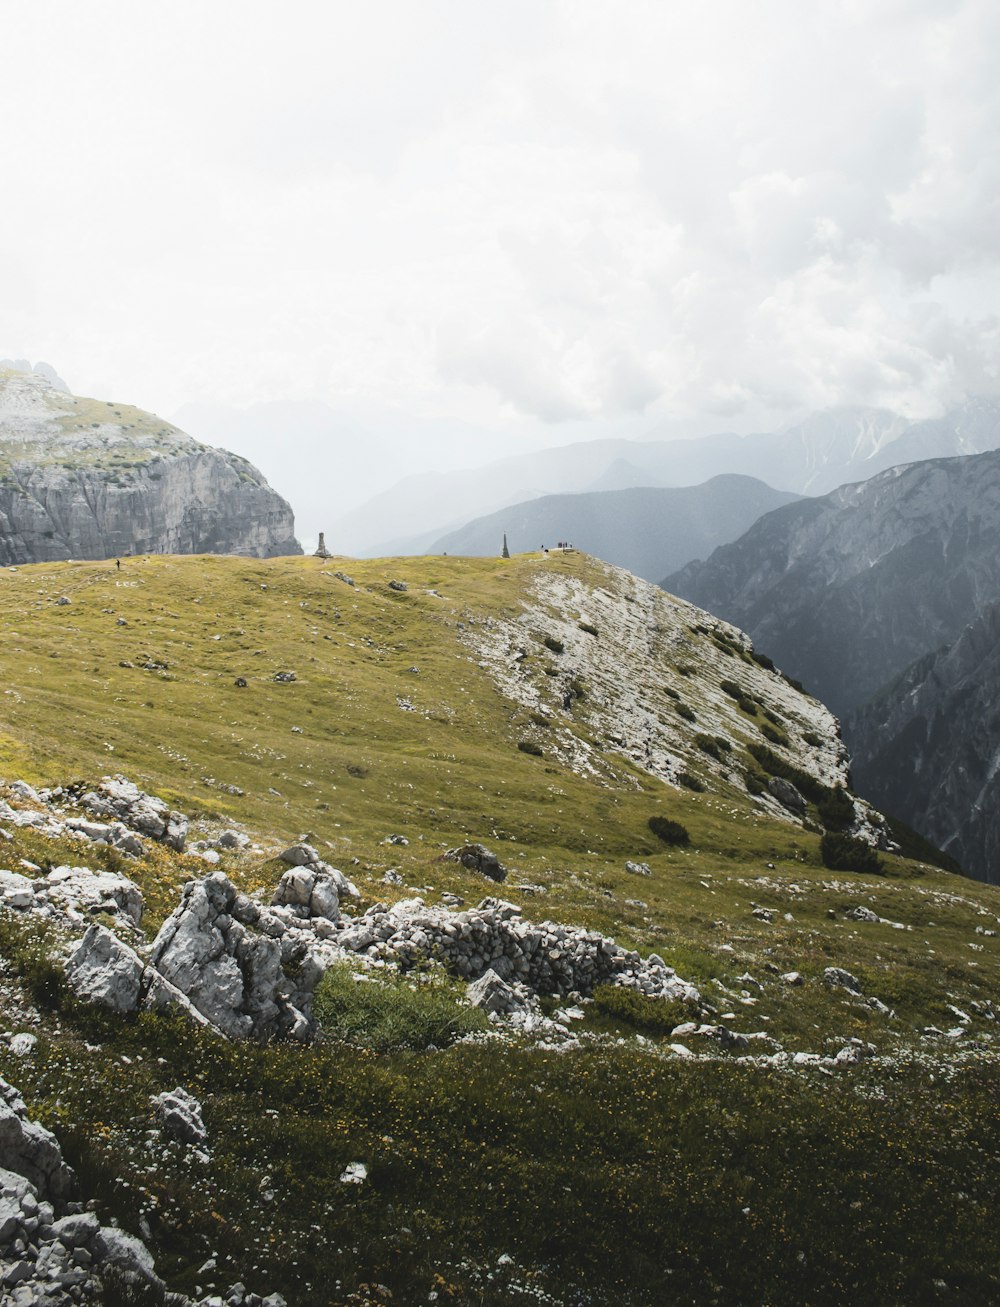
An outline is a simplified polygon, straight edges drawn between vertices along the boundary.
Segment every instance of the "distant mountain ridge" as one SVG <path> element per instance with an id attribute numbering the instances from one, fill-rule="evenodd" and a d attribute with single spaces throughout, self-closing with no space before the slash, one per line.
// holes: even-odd
<path id="1" fill-rule="evenodd" d="M 845 736 L 866 795 L 937 842 L 981 879 L 1000 879 L 1000 815 L 996 779 L 1000 764 L 1000 722 L 995 707 L 1000 680 L 996 640 L 1000 635 L 1000 451 L 913 463 L 765 515 L 739 540 L 665 578 L 663 587 L 749 630 L 757 645 L 844 717 Z"/>
<path id="2" fill-rule="evenodd" d="M 676 487 L 697 485 L 723 473 L 756 477 L 777 489 L 803 495 L 824 495 L 844 483 L 866 479 L 890 467 L 924 459 L 979 453 L 1000 447 L 1000 400 L 974 397 L 941 418 L 913 421 L 884 408 L 842 407 L 815 413 L 780 431 L 741 435 L 725 433 L 692 439 L 648 440 L 607 439 L 578 443 L 495 461 L 483 467 L 407 477 L 335 521 L 328 536 L 336 548 L 365 555 L 425 552 L 435 541 L 473 520 L 545 494 L 571 494 L 645 486 Z M 393 523 L 392 536 L 386 535 L 385 522 Z"/>
<path id="3" fill-rule="evenodd" d="M 498 553 L 503 537 L 513 552 L 527 551 L 560 539 L 569 540 L 583 550 L 647 580 L 655 581 L 667 567 L 680 567 L 693 558 L 737 537 L 764 513 L 799 497 L 786 492 L 774 490 L 755 478 L 723 474 L 699 486 L 678 488 L 647 487 L 539 497 L 478 519 L 434 542 L 429 552 L 483 556 Z"/>
<path id="4" fill-rule="evenodd" d="M 103 558 L 129 553 L 240 553 L 263 557 L 302 552 L 294 536 L 293 511 L 245 458 L 203 445 L 154 415 L 130 405 L 73 396 L 45 364 L 26 371 L 20 362 L 0 370 L 0 565 L 70 558 Z"/>
<path id="5" fill-rule="evenodd" d="M 844 725 L 854 752 L 853 776 L 858 789 L 920 829 L 964 866 L 981 871 L 985 879 L 1000 883 L 1000 606 L 1000 602 L 986 605 L 952 644 L 913 663 L 892 686 L 867 705 L 851 713 Z"/>

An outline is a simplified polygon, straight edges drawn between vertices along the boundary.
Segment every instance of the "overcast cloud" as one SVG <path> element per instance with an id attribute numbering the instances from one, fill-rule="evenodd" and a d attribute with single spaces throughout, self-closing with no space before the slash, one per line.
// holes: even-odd
<path id="1" fill-rule="evenodd" d="M 377 415 L 380 457 L 396 448 L 400 473 L 414 465 L 413 427 L 448 430 L 429 456 L 476 462 L 504 447 L 560 443 L 592 433 L 636 435 L 676 422 L 693 430 L 771 426 L 833 403 L 881 404 L 924 416 L 977 392 L 997 392 L 1000 297 L 1000 7 L 992 0 L 696 0 L 627 0 L 369 0 L 365 3 L 44 0 L 4 6 L 0 99 L 4 134 L 0 248 L 0 353 L 49 360 L 77 391 L 131 401 L 170 416 L 186 404 L 244 406 L 294 401 Z"/>

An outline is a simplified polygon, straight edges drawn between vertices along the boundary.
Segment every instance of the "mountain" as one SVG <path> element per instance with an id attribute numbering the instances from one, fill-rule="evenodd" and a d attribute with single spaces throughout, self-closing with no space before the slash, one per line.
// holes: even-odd
<path id="1" fill-rule="evenodd" d="M 985 711 L 995 674 L 990 660 L 975 657 L 995 621 L 989 607 L 1000 593 L 1000 452 L 925 462 L 890 470 L 860 484 L 777 510 L 758 521 L 740 540 L 664 579 L 664 586 L 743 626 L 786 670 L 807 684 L 846 719 L 845 734 L 868 792 L 930 837 L 964 853 L 968 870 L 985 879 L 997 875 L 991 854 L 1000 838 L 1000 809 L 982 800 L 991 785 L 1000 738 L 994 716 Z M 893 741 L 913 753 L 893 757 Z M 963 723 L 968 732 L 966 748 L 959 747 Z M 975 723 L 969 711 L 982 712 Z"/>
<path id="2" fill-rule="evenodd" d="M 0 875 L 0 1282 L 10 1302 L 163 1302 L 194 1307 L 339 1307 L 424 1302 L 610 1307 L 689 1303 L 987 1302 L 995 1297 L 1000 1075 L 1000 892 L 897 852 L 878 813 L 847 790 L 847 757 L 830 710 L 788 682 L 739 630 L 616 568 L 577 554 L 359 561 L 150 555 L 116 570 L 88 561 L 37 564 L 2 573 Z"/>
<path id="3" fill-rule="evenodd" d="M 601 491 L 574 495 L 543 496 L 478 519 L 434 542 L 426 552 L 474 555 L 496 554 L 505 534 L 512 551 L 520 552 L 563 539 L 592 554 L 653 582 L 667 570 L 677 568 L 741 534 L 760 516 L 799 497 L 775 490 L 753 478 L 725 474 L 696 487 L 672 489 L 643 488 Z"/>
<path id="4" fill-rule="evenodd" d="M 816 413 L 780 431 L 741 435 L 725 433 L 692 439 L 646 440 L 609 439 L 578 443 L 500 460 L 479 468 L 408 477 L 337 520 L 328 535 L 338 549 L 364 554 L 424 552 L 432 542 L 469 521 L 539 496 L 648 486 L 673 487 L 697 485 L 723 473 L 755 477 L 778 489 L 801 495 L 824 495 L 843 483 L 870 477 L 890 467 L 919 459 L 977 453 L 1000 447 L 1000 401 L 985 398 L 971 400 L 941 418 L 917 423 L 882 408 L 842 407 Z M 393 523 L 392 537 L 386 537 L 384 522 Z"/>
<path id="5" fill-rule="evenodd" d="M 786 667 L 840 714 L 862 704 L 918 657 L 953 640 L 987 602 L 1000 593 L 1000 451 L 962 458 L 930 461 L 890 470 L 862 483 L 781 508 L 759 520 L 740 540 L 664 579 L 663 586 L 744 627 Z"/>
<path id="6" fill-rule="evenodd" d="M 299 552 L 291 509 L 244 458 L 202 445 L 162 420 L 133 406 L 72 396 L 44 364 L 27 373 L 19 366 L 0 369 L 0 565 L 73 557 L 104 558 L 133 553 L 177 552 L 182 553 L 227 552 L 266 556 Z"/>
<path id="7" fill-rule="evenodd" d="M 844 729 L 852 744 L 854 777 L 859 789 L 875 802 L 924 832 L 933 842 L 988 881 L 1000 880 L 1000 603 L 986 604 L 954 643 L 917 661 L 887 690 L 848 716 Z"/>

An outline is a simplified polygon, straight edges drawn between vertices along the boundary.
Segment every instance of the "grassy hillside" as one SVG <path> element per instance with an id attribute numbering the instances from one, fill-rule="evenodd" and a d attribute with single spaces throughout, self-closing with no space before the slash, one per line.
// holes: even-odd
<path id="1" fill-rule="evenodd" d="M 6 1025 L 41 1033 L 37 1055 L 19 1060 L 0 1045 L 0 1068 L 64 1141 L 85 1183 L 134 1229 L 142 1219 L 175 1285 L 281 1287 L 291 1302 L 840 1303 L 860 1292 L 871 1302 L 989 1301 L 999 1293 L 988 1210 L 996 1201 L 1000 1135 L 995 1050 L 1000 891 L 888 853 L 879 874 L 831 871 L 820 861 L 821 812 L 812 800 L 802 826 L 758 790 L 762 746 L 829 786 L 845 768 L 831 718 L 753 656 L 735 632 L 580 554 L 546 560 L 437 558 L 371 561 L 154 557 L 113 563 L 38 565 L 0 573 L 1 776 L 57 785 L 119 771 L 196 818 L 196 835 L 241 823 L 261 847 L 226 859 L 223 869 L 248 890 L 276 883 L 275 849 L 304 833 L 358 884 L 363 902 L 454 894 L 471 906 L 496 887 L 440 855 L 467 838 L 488 844 L 511 870 L 500 892 L 531 916 L 597 928 L 644 953 L 655 951 L 700 988 L 728 1029 L 773 1037 L 787 1055 L 768 1061 L 774 1043 L 753 1042 L 754 1057 L 678 1037 L 655 1004 L 587 1003 L 575 1045 L 475 1039 L 444 1051 L 385 1051 L 333 1042 L 307 1049 L 229 1045 L 149 1016 L 126 1024 L 72 1003 L 31 927 L 0 914 Z M 80 863 L 122 868 L 143 887 L 152 932 L 204 862 L 157 847 L 140 859 L 12 829 L 2 865 Z M 181 1082 L 204 1101 L 212 1142 L 204 1161 L 150 1140 L 149 1094 Z M 853 1038 L 875 1047 L 864 1063 L 832 1067 L 793 1054 L 833 1054 Z M 884 1010 L 822 981 L 829 966 L 847 968 Z M 691 842 L 668 847 L 648 827 L 656 815 L 682 823 Z M 369 1166 L 364 1186 L 340 1182 L 347 1162 Z M 626 872 L 626 859 L 648 864 L 649 876 Z"/>

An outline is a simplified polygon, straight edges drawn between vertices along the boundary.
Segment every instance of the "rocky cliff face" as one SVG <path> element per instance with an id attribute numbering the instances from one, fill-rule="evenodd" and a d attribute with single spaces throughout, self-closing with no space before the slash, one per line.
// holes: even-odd
<path id="1" fill-rule="evenodd" d="M 847 717 L 843 734 L 855 760 L 858 789 L 942 846 L 976 876 L 995 880 L 1000 849 L 1000 807 L 995 782 L 1000 719 L 993 706 L 1000 681 L 1000 661 L 994 649 L 1000 630 L 995 601 L 1000 591 L 1000 452 L 963 458 L 929 461 L 891 470 L 860 485 L 846 486 L 821 499 L 795 504 L 762 518 L 740 541 L 666 579 L 664 586 L 743 626 L 779 663 Z"/>
<path id="2" fill-rule="evenodd" d="M 291 508 L 245 458 L 201 445 L 169 424 L 132 406 L 79 398 L 60 389 L 47 375 L 0 368 L 0 565 L 68 558 L 100 558 L 132 553 L 240 553 L 262 557 L 299 553 Z"/>
<path id="3" fill-rule="evenodd" d="M 964 458 L 932 460 L 891 470 L 860 484 L 845 486 L 820 499 L 804 501 L 769 513 L 734 544 L 721 547 L 704 563 L 695 563 L 663 580 L 664 587 L 741 626 L 786 669 L 840 714 L 865 702 L 919 657 L 952 641 L 1000 591 L 1000 452 Z"/>
<path id="4" fill-rule="evenodd" d="M 988 881 L 1000 880 L 1000 604 L 989 605 L 953 644 L 920 660 L 906 671 L 889 690 L 848 718 L 845 726 L 853 745 L 856 784 L 877 803 L 919 829 L 966 867 Z"/>

